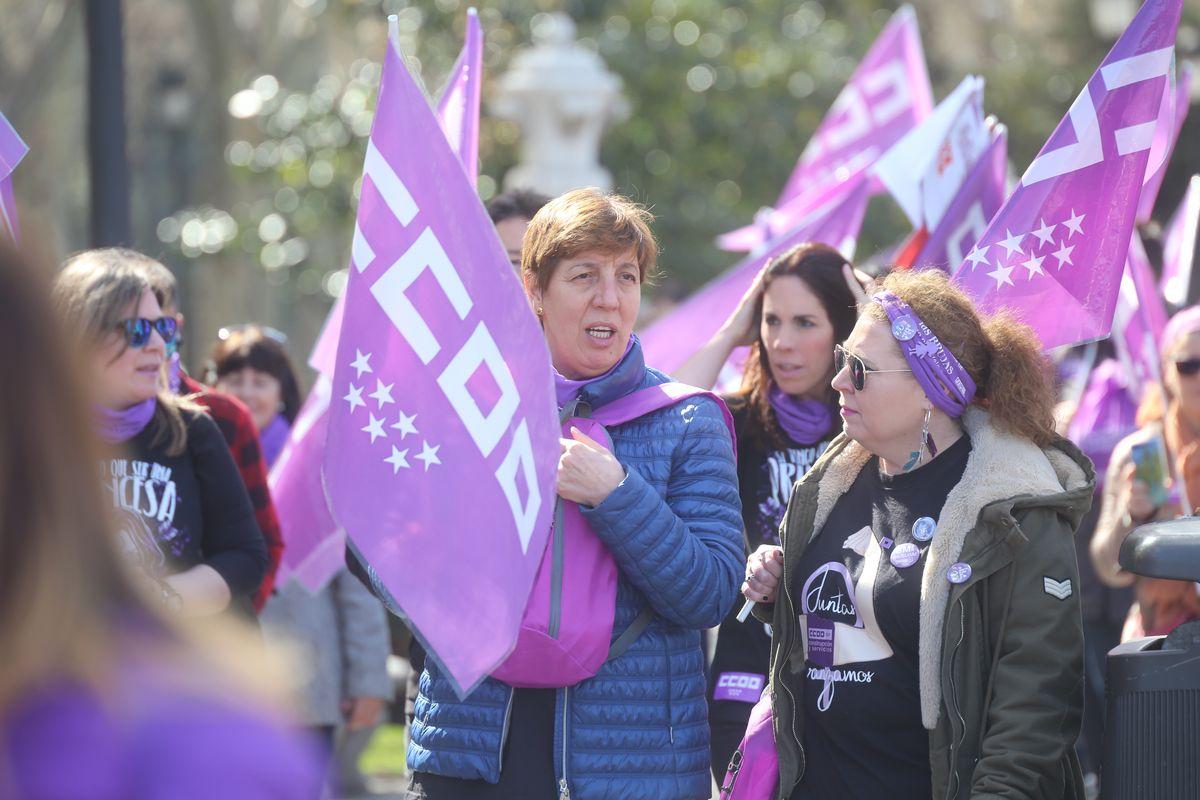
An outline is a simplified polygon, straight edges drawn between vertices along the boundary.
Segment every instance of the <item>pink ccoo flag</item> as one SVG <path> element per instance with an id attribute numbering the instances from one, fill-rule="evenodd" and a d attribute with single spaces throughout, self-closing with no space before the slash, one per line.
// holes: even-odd
<path id="1" fill-rule="evenodd" d="M 1177 309 L 1186 305 L 1195 263 L 1196 241 L 1200 226 L 1200 175 L 1192 175 L 1184 198 L 1168 225 L 1164 235 L 1163 269 L 1160 286 L 1165 300 Z"/>
<path id="2" fill-rule="evenodd" d="M 934 104 L 915 12 L 906 4 L 894 14 L 849 80 L 805 148 L 774 208 L 761 210 L 753 224 L 718 237 L 719 247 L 736 252 L 750 252 L 789 232 L 819 209 L 840 200 L 873 163 L 929 114 Z"/>
<path id="3" fill-rule="evenodd" d="M 12 186 L 12 174 L 20 162 L 28 152 L 28 147 L 4 115 L 0 113 L 0 232 L 14 242 L 19 242 L 19 226 L 15 198 Z"/>
<path id="4" fill-rule="evenodd" d="M 343 531 L 333 518 L 327 504 L 321 473 L 328 423 L 331 389 L 330 377 L 319 375 L 297 417 L 286 444 L 269 475 L 269 487 L 286 543 L 277 581 L 281 584 L 294 578 L 311 593 L 317 593 L 345 563 L 345 540 Z"/>
<path id="5" fill-rule="evenodd" d="M 1097 339 L 1109 333 L 1155 129 L 1161 98 L 1167 87 L 1182 0 L 1147 0 L 1084 89 L 955 275 L 956 279 L 985 311 L 1006 306 L 1034 328 L 1047 349 Z"/>
<path id="6" fill-rule="evenodd" d="M 868 181 L 862 176 L 841 202 L 823 209 L 783 238 L 775 240 L 768 250 L 749 256 L 707 284 L 696 293 L 640 334 L 645 360 L 648 365 L 669 373 L 677 369 L 705 342 L 714 334 L 733 311 L 744 294 L 768 260 L 804 242 L 822 242 L 835 247 L 849 258 L 852 254 L 869 198 Z"/>
<path id="7" fill-rule="evenodd" d="M 560 437 L 549 356 L 541 330 L 484 209 L 396 48 L 387 48 L 378 102 L 367 150 L 333 389 L 323 477 L 332 508 L 388 606 L 406 619 L 464 696 L 508 654 L 515 642 L 519 624 L 550 528 Z"/>
<path id="8" fill-rule="evenodd" d="M 313 593 L 319 591 L 344 563 L 345 533 L 334 520 L 325 499 L 320 467 L 323 460 L 328 422 L 329 399 L 345 305 L 344 292 L 334 303 L 310 355 L 309 365 L 320 374 L 299 415 L 285 448 L 270 475 L 272 496 L 285 531 L 286 545 L 280 569 L 279 583 L 293 577 Z M 439 124 L 473 187 L 477 173 L 482 39 L 476 12 L 473 8 L 468 11 L 467 39 L 438 107 Z M 468 80 L 465 64 L 474 65 L 474 71 Z M 453 92 L 456 98 L 454 102 L 447 102 Z"/>
<path id="9" fill-rule="evenodd" d="M 1184 62 L 1180 68 L 1178 81 L 1171 90 L 1164 93 L 1160 106 L 1159 119 L 1150 155 L 1145 183 L 1139 203 L 1137 222 L 1144 223 L 1151 219 L 1155 203 L 1173 151 L 1190 107 L 1193 70 L 1190 62 Z"/>
<path id="10" fill-rule="evenodd" d="M 482 71 L 483 36 L 477 12 L 472 7 L 468 12 L 464 46 L 454 66 L 437 107 L 437 115 L 450 146 L 459 155 L 472 185 L 475 186 L 478 160 Z"/>
<path id="11" fill-rule="evenodd" d="M 1168 318 L 1165 307 L 1157 289 L 1153 272 L 1139 235 L 1135 232 L 1130 242 L 1126 268 L 1122 278 L 1113 323 L 1113 340 L 1118 356 L 1130 379 L 1128 385 L 1132 387 L 1145 387 L 1161 381 L 1159 365 L 1159 343 Z"/>

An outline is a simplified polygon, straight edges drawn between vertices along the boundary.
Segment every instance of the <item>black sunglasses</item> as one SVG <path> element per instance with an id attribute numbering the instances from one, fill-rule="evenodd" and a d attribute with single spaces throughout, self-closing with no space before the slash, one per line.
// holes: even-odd
<path id="1" fill-rule="evenodd" d="M 1183 360 L 1175 361 L 1175 368 L 1181 376 L 1190 377 L 1200 373 L 1200 358 L 1192 358 Z"/>
<path id="2" fill-rule="evenodd" d="M 153 331 L 157 331 L 165 344 L 169 344 L 174 341 L 178 331 L 178 323 L 174 317 L 163 316 L 153 320 L 145 318 L 133 318 L 125 320 L 118 324 L 123 333 L 128 346 L 136 349 L 144 347 L 149 341 Z"/>
<path id="3" fill-rule="evenodd" d="M 864 390 L 867 373 L 890 373 L 911 372 L 911 369 L 869 369 L 859 357 L 845 350 L 841 345 L 836 345 L 834 351 L 834 362 L 835 374 L 839 373 L 848 366 L 853 388 L 860 392 Z"/>

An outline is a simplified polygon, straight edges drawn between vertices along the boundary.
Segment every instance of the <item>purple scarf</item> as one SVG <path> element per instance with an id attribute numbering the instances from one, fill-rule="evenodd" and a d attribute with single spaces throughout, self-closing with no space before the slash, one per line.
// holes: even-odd
<path id="1" fill-rule="evenodd" d="M 260 432 L 260 445 L 263 457 L 268 468 L 272 466 L 280 454 L 288 439 L 291 427 L 286 418 L 283 414 L 277 414 Z"/>
<path id="2" fill-rule="evenodd" d="M 813 444 L 820 441 L 829 433 L 833 423 L 833 412 L 829 405 L 813 399 L 799 399 L 787 394 L 776 385 L 772 385 L 768 393 L 768 400 L 775 412 L 776 418 L 788 437 L 798 444 Z"/>
<path id="3" fill-rule="evenodd" d="M 112 444 L 119 444 L 134 438 L 149 424 L 156 410 L 157 400 L 153 397 L 121 411 L 117 411 L 101 405 L 93 405 L 93 418 L 98 431 L 104 440 Z"/>
<path id="4" fill-rule="evenodd" d="M 554 367 L 554 376 L 557 402 L 559 409 L 563 408 L 578 396 L 587 385 L 608 377 L 613 373 L 632 349 L 636 338 L 635 335 L 631 334 L 625 351 L 612 368 L 600 375 L 591 378 L 576 380 L 566 378 Z"/>

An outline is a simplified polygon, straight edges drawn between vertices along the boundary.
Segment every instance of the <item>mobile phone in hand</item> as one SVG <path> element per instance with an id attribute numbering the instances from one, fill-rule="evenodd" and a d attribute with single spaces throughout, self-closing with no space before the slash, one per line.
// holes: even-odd
<path id="1" fill-rule="evenodd" d="M 1135 478 L 1143 482 L 1148 488 L 1150 502 L 1157 507 L 1165 504 L 1168 500 L 1168 472 L 1165 447 L 1160 436 L 1147 441 L 1135 444 L 1131 447 L 1131 455 L 1135 468 Z"/>

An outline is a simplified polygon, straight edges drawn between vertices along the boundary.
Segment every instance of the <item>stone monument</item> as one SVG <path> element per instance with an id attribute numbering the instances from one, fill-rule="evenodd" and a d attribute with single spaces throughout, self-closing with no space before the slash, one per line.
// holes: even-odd
<path id="1" fill-rule="evenodd" d="M 522 131 L 519 163 L 505 174 L 504 188 L 528 188 L 553 196 L 574 188 L 595 186 L 607 191 L 612 185 L 612 175 L 598 163 L 601 138 L 608 124 L 628 117 L 629 108 L 621 93 L 621 79 L 607 69 L 599 55 L 575 42 L 575 24 L 563 13 L 546 13 L 535 16 L 532 26 L 534 45 L 515 56 L 508 72 L 501 77 L 489 106 L 496 116 L 518 122 Z"/>

